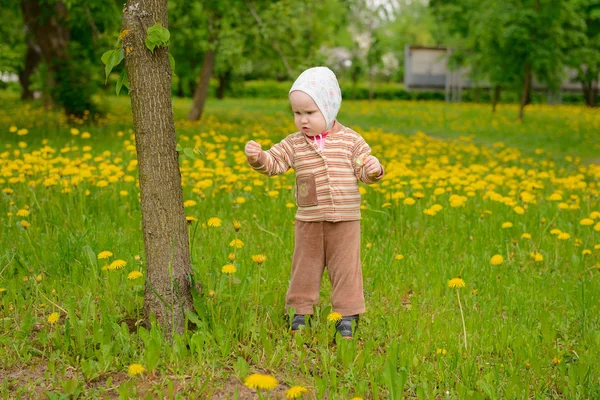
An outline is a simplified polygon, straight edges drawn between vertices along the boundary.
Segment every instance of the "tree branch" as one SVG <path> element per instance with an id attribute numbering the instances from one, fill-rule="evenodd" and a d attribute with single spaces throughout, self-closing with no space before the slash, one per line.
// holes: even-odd
<path id="1" fill-rule="evenodd" d="M 294 74 L 277 41 L 272 40 L 273 46 L 276 51 L 280 57 L 285 67 L 290 78 L 294 79 Z M 265 25 L 264 24 L 260 17 L 256 12 L 248 0 L 244 0 L 250 12 L 261 27 Z"/>

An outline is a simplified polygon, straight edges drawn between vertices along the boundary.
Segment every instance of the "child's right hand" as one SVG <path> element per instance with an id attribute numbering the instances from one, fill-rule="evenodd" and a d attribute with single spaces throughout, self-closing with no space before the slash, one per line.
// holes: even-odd
<path id="1" fill-rule="evenodd" d="M 262 152 L 262 148 L 260 144 L 252 140 L 250 140 L 245 146 L 244 150 L 247 157 L 250 162 L 255 162 L 259 157 Z"/>

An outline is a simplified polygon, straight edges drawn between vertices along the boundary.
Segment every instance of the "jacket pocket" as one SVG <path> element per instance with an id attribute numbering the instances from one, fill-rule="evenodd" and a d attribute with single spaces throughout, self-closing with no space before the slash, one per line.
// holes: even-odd
<path id="1" fill-rule="evenodd" d="M 296 177 L 296 200 L 298 206 L 303 207 L 314 206 L 318 204 L 316 186 L 315 176 L 312 172 L 308 174 L 303 174 Z"/>

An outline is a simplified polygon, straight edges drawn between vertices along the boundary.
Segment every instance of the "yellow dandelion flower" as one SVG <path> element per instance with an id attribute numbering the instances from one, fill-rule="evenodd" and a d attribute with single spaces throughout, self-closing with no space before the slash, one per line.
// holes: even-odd
<path id="1" fill-rule="evenodd" d="M 233 253 L 229 253 L 228 258 L 228 260 L 232 262 L 236 259 L 236 255 Z"/>
<path id="2" fill-rule="evenodd" d="M 327 319 L 328 321 L 333 322 L 337 322 L 341 320 L 342 319 L 342 315 L 338 312 L 333 312 L 329 314 L 328 313 Z"/>
<path id="3" fill-rule="evenodd" d="M 243 197 L 237 197 L 235 200 L 236 203 L 239 204 L 244 204 L 246 201 L 247 200 Z"/>
<path id="4" fill-rule="evenodd" d="M 270 190 L 272 191 L 268 191 L 268 196 L 274 198 L 278 197 L 279 193 L 279 191 L 275 190 Z"/>
<path id="5" fill-rule="evenodd" d="M 20 136 L 27 135 L 28 133 L 28 129 L 22 128 L 17 131 L 17 135 Z"/>
<path id="6" fill-rule="evenodd" d="M 498 254 L 496 254 L 490 259 L 490 263 L 493 265 L 498 265 L 502 264 L 504 260 L 502 256 Z"/>
<path id="7" fill-rule="evenodd" d="M 81 134 L 81 138 L 83 139 L 87 139 L 91 138 L 91 134 L 88 132 L 84 132 Z"/>
<path id="8" fill-rule="evenodd" d="M 123 260 L 118 259 L 118 260 L 113 261 L 108 268 L 108 269 L 112 270 L 116 269 L 120 269 L 127 265 L 127 263 Z"/>
<path id="9" fill-rule="evenodd" d="M 9 132 L 13 133 L 17 132 L 18 128 L 17 127 L 13 125 L 14 126 L 10 126 L 9 131 Z"/>
<path id="10" fill-rule="evenodd" d="M 59 319 L 59 314 L 56 312 L 54 312 L 49 315 L 47 319 L 47 322 L 51 324 L 55 324 Z"/>
<path id="11" fill-rule="evenodd" d="M 600 250 L 600 244 L 596 244 L 594 247 L 595 250 Z"/>
<path id="12" fill-rule="evenodd" d="M 230 264 L 227 264 L 223 266 L 221 270 L 223 274 L 232 274 L 236 272 L 237 270 L 237 269 L 234 265 Z"/>
<path id="13" fill-rule="evenodd" d="M 567 240 L 571 237 L 570 234 L 565 232 L 562 232 L 556 237 L 560 240 Z"/>
<path id="14" fill-rule="evenodd" d="M 99 259 L 106 259 L 113 256 L 113 253 L 109 251 L 103 251 L 99 253 L 97 257 Z"/>
<path id="15" fill-rule="evenodd" d="M 29 228 L 31 225 L 30 223 L 24 220 L 22 220 L 21 222 L 20 220 L 20 225 L 25 229 Z"/>
<path id="16" fill-rule="evenodd" d="M 502 224 L 502 228 L 505 229 L 513 227 L 513 224 L 510 222 L 505 222 Z"/>
<path id="17" fill-rule="evenodd" d="M 233 226 L 236 232 L 240 230 L 242 225 L 241 224 L 239 221 L 234 221 L 233 224 Z"/>
<path id="18" fill-rule="evenodd" d="M 404 199 L 403 202 L 404 205 L 414 205 L 416 202 L 416 200 L 410 197 L 408 197 Z"/>
<path id="19" fill-rule="evenodd" d="M 391 207 L 392 204 L 388 202 L 385 203 L 381 205 L 383 206 L 380 207 L 385 208 Z"/>
<path id="20" fill-rule="evenodd" d="M 582 251 L 582 255 L 588 255 L 592 254 L 591 250 L 587 249 L 585 249 Z"/>
<path id="21" fill-rule="evenodd" d="M 472 289 L 471 292 L 472 295 L 476 295 L 478 293 L 478 289 Z"/>
<path id="22" fill-rule="evenodd" d="M 459 278 L 454 278 L 448 281 L 448 286 L 451 288 L 460 288 L 465 287 L 465 282 L 463 279 Z"/>
<path id="23" fill-rule="evenodd" d="M 594 227 L 593 229 L 598 232 L 600 232 L 600 222 L 598 222 Z"/>
<path id="24" fill-rule="evenodd" d="M 400 260 L 404 259 L 404 255 L 400 254 L 396 254 L 394 258 L 396 259 L 394 260 Z"/>
<path id="25" fill-rule="evenodd" d="M 305 387 L 299 386 L 294 386 L 292 387 L 286 391 L 286 399 L 295 399 L 300 397 L 307 393 L 308 391 Z"/>
<path id="26" fill-rule="evenodd" d="M 193 216 L 186 216 L 186 221 L 189 223 L 195 222 L 199 220 Z"/>
<path id="27" fill-rule="evenodd" d="M 294 208 L 296 205 L 292 203 L 286 203 L 286 207 L 289 208 Z"/>
<path id="28" fill-rule="evenodd" d="M 600 212 L 598 211 L 593 211 L 590 215 L 589 217 L 594 220 L 598 218 L 600 218 Z"/>
<path id="29" fill-rule="evenodd" d="M 550 234 L 555 235 L 557 235 L 561 233 L 563 231 L 559 230 L 561 229 L 555 228 L 550 231 Z"/>
<path id="30" fill-rule="evenodd" d="M 543 255 L 541 253 L 537 252 L 531 252 L 530 255 L 530 257 L 534 259 L 535 262 L 542 262 L 544 259 Z"/>
<path id="31" fill-rule="evenodd" d="M 247 387 L 251 389 L 257 389 L 270 390 L 275 389 L 278 385 L 278 380 L 272 376 L 268 375 L 260 374 L 252 374 L 245 379 L 244 384 Z"/>
<path id="32" fill-rule="evenodd" d="M 16 215 L 22 217 L 28 217 L 30 214 L 31 213 L 27 210 L 25 209 L 21 209 L 17 211 Z"/>
<path id="33" fill-rule="evenodd" d="M 560 363 L 561 361 L 562 360 L 556 357 L 554 357 L 552 361 L 553 364 L 556 365 Z"/>
<path id="34" fill-rule="evenodd" d="M 581 225 L 586 226 L 590 226 L 594 224 L 594 220 L 590 218 L 585 218 L 580 221 L 580 223 Z"/>
<path id="35" fill-rule="evenodd" d="M 141 272 L 137 271 L 133 271 L 128 274 L 128 279 L 131 280 L 135 280 L 143 276 L 143 274 Z"/>
<path id="36" fill-rule="evenodd" d="M 438 348 L 437 348 L 436 352 L 437 354 L 441 354 L 443 355 L 447 354 L 447 350 L 446 349 Z"/>
<path id="37" fill-rule="evenodd" d="M 146 371 L 145 367 L 144 367 L 140 364 L 130 364 L 127 371 L 129 375 L 137 375 L 142 373 Z"/>
<path id="38" fill-rule="evenodd" d="M 75 136 L 75 135 L 79 135 L 79 133 L 80 133 L 78 129 L 74 128 L 71 128 L 70 131 L 71 134 Z"/>
<path id="39" fill-rule="evenodd" d="M 521 236 L 521 238 L 526 239 L 530 239 L 532 238 L 531 234 L 527 233 L 523 233 Z"/>
<path id="40" fill-rule="evenodd" d="M 262 254 L 257 254 L 252 256 L 252 259 L 255 263 L 260 264 L 264 263 L 266 260 L 266 255 Z"/>
<path id="41" fill-rule="evenodd" d="M 512 210 L 516 211 L 514 212 L 520 215 L 524 214 L 525 212 L 524 208 L 520 206 L 517 206 Z"/>
<path id="42" fill-rule="evenodd" d="M 547 198 L 550 201 L 560 201 L 562 200 L 562 196 L 561 195 L 557 193 L 554 193 Z"/>
<path id="43" fill-rule="evenodd" d="M 236 238 L 236 239 L 233 240 L 228 244 L 232 247 L 238 248 L 242 248 L 244 245 L 244 244 L 241 240 Z"/>
<path id="44" fill-rule="evenodd" d="M 36 279 L 36 282 L 41 282 L 43 278 L 41 274 L 39 275 L 37 275 L 35 279 Z"/>
<path id="45" fill-rule="evenodd" d="M 216 217 L 212 217 L 208 219 L 207 225 L 210 227 L 218 227 L 222 226 L 222 221 L 220 218 Z"/>
<path id="46" fill-rule="evenodd" d="M 185 208 L 190 207 L 196 206 L 197 202 L 193 200 L 187 200 L 184 202 L 184 206 Z"/>

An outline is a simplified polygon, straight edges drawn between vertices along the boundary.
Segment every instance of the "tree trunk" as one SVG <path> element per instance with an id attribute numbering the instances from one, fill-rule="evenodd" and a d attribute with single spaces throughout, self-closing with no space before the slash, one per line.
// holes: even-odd
<path id="1" fill-rule="evenodd" d="M 492 105 L 493 107 L 492 111 L 495 112 L 496 110 L 497 105 L 500 98 L 501 89 L 500 85 L 496 85 L 494 89 L 493 97 L 492 101 Z"/>
<path id="2" fill-rule="evenodd" d="M 140 184 L 142 221 L 147 270 L 144 301 L 146 323 L 153 314 L 166 333 L 182 333 L 185 328 L 185 311 L 192 309 L 191 281 L 192 277 L 189 247 L 189 239 L 184 208 L 173 115 L 171 95 L 171 84 L 172 78 L 167 47 L 158 47 L 152 54 L 145 46 L 146 29 L 159 21 L 164 27 L 168 27 L 167 0 L 128 0 L 123 14 L 122 29 L 130 32 L 123 40 L 123 46 L 126 50 L 125 64 L 130 86 L 130 93 L 135 134 Z"/>
<path id="3" fill-rule="evenodd" d="M 595 107 L 596 105 L 597 91 L 594 87 L 594 81 L 590 81 L 584 82 L 582 80 L 582 87 L 584 95 L 585 102 L 587 106 L 591 107 Z"/>
<path id="4" fill-rule="evenodd" d="M 53 88 L 57 83 L 54 77 L 59 66 L 68 60 L 69 56 L 68 51 L 68 47 L 70 39 L 70 32 L 65 22 L 67 15 L 67 9 L 64 3 L 60 1 L 46 4 L 39 1 L 27 0 L 21 0 L 21 7 L 25 24 L 32 34 L 38 47 L 41 51 L 41 56 L 48 66 L 48 93 L 45 93 L 45 98 L 49 99 L 52 95 Z"/>
<path id="5" fill-rule="evenodd" d="M 217 91 L 217 98 L 221 100 L 224 99 L 225 95 L 225 91 L 229 82 L 230 73 L 228 71 L 224 73 L 220 75 L 219 74 L 218 80 L 219 78 L 219 83 Z"/>
<path id="6" fill-rule="evenodd" d="M 523 121 L 524 113 L 524 108 L 528 103 L 528 99 L 530 99 L 531 93 L 531 86 L 532 72 L 531 67 L 528 63 L 525 66 L 523 87 L 522 92 L 519 113 L 519 120 Z"/>
<path id="7" fill-rule="evenodd" d="M 216 41 L 215 37 L 212 34 L 209 40 L 209 47 L 205 54 L 200 79 L 194 93 L 193 104 L 187 119 L 191 121 L 200 119 L 202 115 L 209 88 L 210 79 L 212 75 L 214 67 L 216 53 L 213 47 Z"/>
<path id="8" fill-rule="evenodd" d="M 31 75 L 34 73 L 42 59 L 41 52 L 34 41 L 31 38 L 27 40 L 27 48 L 23 68 L 19 70 L 19 81 L 21 85 L 21 100 L 33 100 L 33 92 L 29 89 Z"/>

